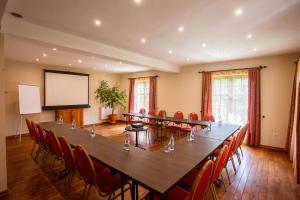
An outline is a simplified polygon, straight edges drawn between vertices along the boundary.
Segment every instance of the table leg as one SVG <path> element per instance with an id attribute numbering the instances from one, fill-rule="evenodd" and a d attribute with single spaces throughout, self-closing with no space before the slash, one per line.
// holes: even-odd
<path id="1" fill-rule="evenodd" d="M 121 199 L 124 200 L 124 178 L 122 174 L 121 175 Z"/>
<path id="2" fill-rule="evenodd" d="M 132 185 L 131 188 L 132 186 L 131 193 L 131 199 L 134 200 L 135 200 L 135 183 L 136 182 L 132 181 Z"/>
<path id="3" fill-rule="evenodd" d="M 135 192 L 135 199 L 138 200 L 138 184 L 136 182 L 135 187 L 136 185 Z"/>
<path id="4" fill-rule="evenodd" d="M 136 145 L 134 146 L 138 147 L 139 146 L 138 143 L 138 131 L 136 131 Z"/>
<path id="5" fill-rule="evenodd" d="M 152 191 L 150 191 L 150 200 L 154 200 L 154 195 Z"/>

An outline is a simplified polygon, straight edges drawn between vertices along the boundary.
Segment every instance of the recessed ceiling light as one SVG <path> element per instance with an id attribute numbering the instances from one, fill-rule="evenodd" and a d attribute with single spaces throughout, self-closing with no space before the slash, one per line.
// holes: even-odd
<path id="1" fill-rule="evenodd" d="M 202 43 L 202 47 L 206 47 L 207 46 L 206 43 Z"/>
<path id="2" fill-rule="evenodd" d="M 250 39 L 254 36 L 252 34 L 248 34 L 247 37 L 249 39 Z"/>
<path id="3" fill-rule="evenodd" d="M 123 62 L 121 61 L 119 61 L 119 64 L 123 64 Z"/>
<path id="4" fill-rule="evenodd" d="M 179 26 L 178 28 L 178 32 L 183 32 L 184 30 L 184 26 Z"/>
<path id="5" fill-rule="evenodd" d="M 35 62 L 39 62 L 39 58 L 34 59 L 37 61 Z"/>
<path id="6" fill-rule="evenodd" d="M 257 48 L 253 48 L 253 51 L 257 51 Z"/>
<path id="7" fill-rule="evenodd" d="M 235 15 L 238 16 L 242 14 L 243 13 L 242 9 L 236 9 L 235 11 Z"/>
<path id="8" fill-rule="evenodd" d="M 190 58 L 186 58 L 186 61 L 189 62 L 190 60 Z"/>
<path id="9" fill-rule="evenodd" d="M 68 64 L 68 66 L 72 66 L 72 64 Z"/>
<path id="10" fill-rule="evenodd" d="M 54 51 L 58 50 L 54 47 L 54 48 L 51 49 Z"/>
<path id="11" fill-rule="evenodd" d="M 94 23 L 96 26 L 100 26 L 101 25 L 101 21 L 97 19 L 94 21 Z"/>
<path id="12" fill-rule="evenodd" d="M 95 59 L 95 56 L 91 56 L 92 59 Z"/>
<path id="13" fill-rule="evenodd" d="M 42 54 L 43 57 L 47 57 L 47 54 L 45 53 Z"/>
<path id="14" fill-rule="evenodd" d="M 107 66 L 109 65 L 105 64 L 105 68 L 109 67 Z"/>
<path id="15" fill-rule="evenodd" d="M 137 4 L 139 4 L 143 1 L 141 0 L 135 0 L 133 1 Z"/>
<path id="16" fill-rule="evenodd" d="M 96 70 L 96 67 L 92 68 Z"/>
<path id="17" fill-rule="evenodd" d="M 145 44 L 146 43 L 146 39 L 145 38 L 141 38 L 140 42 L 141 40 L 141 43 Z"/>
<path id="18" fill-rule="evenodd" d="M 174 52 L 171 50 L 169 50 L 168 53 L 171 54 Z"/>
<path id="19" fill-rule="evenodd" d="M 78 59 L 78 63 L 82 63 L 82 60 L 80 59 Z"/>

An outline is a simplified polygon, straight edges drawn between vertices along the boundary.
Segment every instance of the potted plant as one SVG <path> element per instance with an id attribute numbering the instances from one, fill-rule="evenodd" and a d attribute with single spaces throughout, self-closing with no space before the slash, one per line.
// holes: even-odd
<path id="1" fill-rule="evenodd" d="M 109 119 L 109 123 L 114 124 L 117 122 L 117 116 L 114 112 L 116 108 L 116 107 L 120 106 L 124 108 L 125 106 L 126 101 L 127 97 L 125 90 L 124 91 L 120 91 L 120 89 L 116 86 L 114 86 L 110 87 L 107 82 L 108 81 L 102 80 L 99 86 L 96 90 L 95 92 L 96 96 L 95 99 L 99 100 L 100 104 L 101 104 L 107 108 L 109 108 L 113 111 L 112 112 L 108 117 Z"/>

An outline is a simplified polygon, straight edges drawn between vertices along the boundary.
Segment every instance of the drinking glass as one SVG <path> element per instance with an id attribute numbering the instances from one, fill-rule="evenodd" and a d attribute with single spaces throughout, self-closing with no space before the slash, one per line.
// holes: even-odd
<path id="1" fill-rule="evenodd" d="M 129 150 L 130 140 L 130 136 L 128 131 L 125 131 L 124 134 L 124 140 L 123 149 L 128 151 Z"/>
<path id="2" fill-rule="evenodd" d="M 220 114 L 218 117 L 218 125 L 221 126 L 222 124 L 222 118 Z"/>
<path id="3" fill-rule="evenodd" d="M 89 135 L 92 137 L 95 137 L 96 135 L 96 129 L 95 124 L 93 124 L 92 131 L 93 132 Z"/>
<path id="4" fill-rule="evenodd" d="M 76 128 L 75 119 L 73 119 L 71 125 L 71 129 L 75 129 Z"/>

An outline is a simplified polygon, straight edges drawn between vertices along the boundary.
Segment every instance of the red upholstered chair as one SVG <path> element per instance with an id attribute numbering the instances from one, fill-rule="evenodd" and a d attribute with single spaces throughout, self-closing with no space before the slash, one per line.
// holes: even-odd
<path id="1" fill-rule="evenodd" d="M 244 156 L 243 153 L 242 149 L 242 145 L 244 141 L 244 140 L 249 128 L 249 123 L 248 123 L 243 127 L 244 129 L 244 130 L 242 134 L 241 139 L 239 144 L 239 148 L 241 152 L 242 156 Z"/>
<path id="2" fill-rule="evenodd" d="M 32 128 L 32 124 L 26 117 L 26 123 L 30 136 L 34 143 L 31 151 L 31 156 L 37 143 L 36 141 L 35 134 L 35 133 Z"/>
<path id="3" fill-rule="evenodd" d="M 213 162 L 209 159 L 204 165 L 200 171 L 195 170 L 195 176 L 194 181 L 191 188 L 191 191 L 189 192 L 177 186 L 173 187 L 168 193 L 166 197 L 167 200 L 200 200 L 204 199 L 210 184 L 214 166 Z M 159 196 L 155 195 L 153 199 L 160 199 Z M 145 199 L 150 199 L 150 195 L 148 194 Z"/>
<path id="4" fill-rule="evenodd" d="M 190 124 L 186 127 L 184 127 L 179 130 L 182 132 L 187 133 L 191 132 L 191 131 L 194 126 L 195 125 Z M 197 113 L 193 112 L 191 113 L 189 113 L 188 118 L 192 120 L 198 120 L 198 116 Z"/>
<path id="5" fill-rule="evenodd" d="M 208 121 L 215 122 L 215 119 L 213 115 L 205 115 L 202 120 L 204 121 Z"/>
<path id="6" fill-rule="evenodd" d="M 214 163 L 214 169 L 212 177 L 211 185 L 211 189 L 213 194 L 214 199 L 217 200 L 217 194 L 215 189 L 215 185 L 213 184 L 217 183 L 217 182 L 220 176 L 224 184 L 223 185 L 226 192 L 226 188 L 222 174 L 222 169 L 223 171 L 224 166 L 226 163 L 226 157 L 228 153 L 228 146 L 226 145 L 224 145 L 221 149 Z"/>
<path id="7" fill-rule="evenodd" d="M 76 171 L 75 160 L 73 149 L 71 147 L 64 138 L 65 137 L 59 137 L 58 139 L 59 141 L 62 153 L 62 156 L 64 161 L 64 165 L 65 169 L 68 173 L 66 180 L 66 183 L 69 185 L 71 185 L 73 178 L 74 175 Z"/>
<path id="8" fill-rule="evenodd" d="M 54 157 L 52 165 L 53 168 L 55 164 L 55 162 L 56 160 L 63 161 L 62 152 L 60 144 L 58 139 L 54 133 L 52 132 L 54 131 L 49 131 L 46 135 L 46 137 L 48 145 L 49 151 Z M 61 167 L 63 162 L 61 162 L 60 169 Z"/>
<path id="9" fill-rule="evenodd" d="M 243 142 L 245 136 L 248 130 L 249 125 L 247 123 L 239 132 L 237 136 L 235 144 L 233 148 L 233 153 L 237 156 L 239 164 L 241 164 L 241 159 L 238 149 L 240 148 L 241 150 L 241 146 Z"/>
<path id="10" fill-rule="evenodd" d="M 166 130 L 171 132 L 175 133 L 181 130 L 182 126 L 182 123 L 178 122 L 171 122 L 166 126 Z M 177 111 L 174 115 L 174 118 L 177 119 L 184 119 L 184 116 L 182 112 L 181 111 Z"/>
<path id="11" fill-rule="evenodd" d="M 83 199 L 88 199 L 91 187 L 95 186 L 101 197 L 108 196 L 108 199 L 111 199 L 111 197 L 117 198 L 121 194 L 119 193 L 118 195 L 114 195 L 115 191 L 119 189 L 121 186 L 121 175 L 117 173 L 112 174 L 110 169 L 106 167 L 101 170 L 97 172 L 96 171 L 92 160 L 84 148 L 80 145 L 79 145 L 75 147 L 74 153 L 75 157 L 75 161 L 77 169 L 81 174 L 81 176 L 85 182 L 85 186 L 83 196 L 82 200 Z M 123 191 L 126 191 L 131 188 L 130 184 L 126 181 L 124 182 L 130 186 L 125 190 Z"/>
<path id="12" fill-rule="evenodd" d="M 36 130 L 36 134 L 38 139 L 38 142 L 39 146 L 36 152 L 35 160 L 37 161 L 38 158 L 41 152 L 42 152 L 46 153 L 43 155 L 46 156 L 48 152 L 48 145 L 45 137 L 45 133 L 43 129 L 38 125 L 35 125 L 34 122 L 32 128 Z"/>

